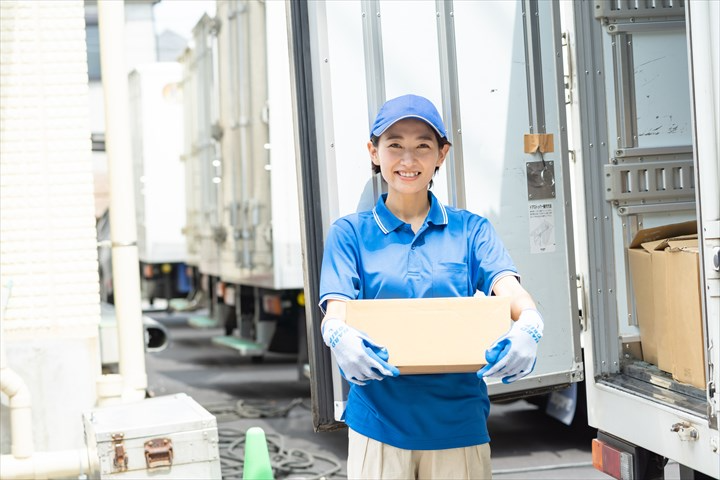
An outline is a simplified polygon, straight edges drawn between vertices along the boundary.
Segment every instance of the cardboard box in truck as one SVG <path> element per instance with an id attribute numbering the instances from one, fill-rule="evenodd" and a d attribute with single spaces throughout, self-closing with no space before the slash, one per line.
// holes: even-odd
<path id="1" fill-rule="evenodd" d="M 448 373 L 474 372 L 486 365 L 485 352 L 497 339 L 508 331 L 511 325 L 510 299 L 506 297 L 455 297 L 449 298 L 356 300 L 347 301 L 346 320 L 347 324 L 365 333 L 372 339 L 387 348 L 389 355 L 389 363 L 396 366 L 402 374 Z"/>
<path id="2" fill-rule="evenodd" d="M 667 225 L 639 231 L 631 243 L 628 253 L 638 324 L 640 332 L 644 360 L 673 375 L 679 381 L 704 388 L 704 374 L 698 264 L 696 222 L 690 222 Z"/>
<path id="3" fill-rule="evenodd" d="M 668 240 L 667 255 L 668 290 L 667 297 L 670 344 L 672 355 L 672 373 L 675 380 L 695 386 L 702 389 L 706 388 L 703 330 L 701 319 L 699 256 L 698 241 L 697 235 Z"/>

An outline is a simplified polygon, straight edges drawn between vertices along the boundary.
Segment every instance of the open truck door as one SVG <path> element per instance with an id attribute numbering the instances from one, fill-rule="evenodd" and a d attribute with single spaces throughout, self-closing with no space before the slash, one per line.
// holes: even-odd
<path id="1" fill-rule="evenodd" d="M 434 194 L 444 203 L 470 210 L 490 219 L 514 259 L 526 289 L 533 295 L 547 323 L 535 371 L 530 376 L 508 385 L 494 381 L 488 384 L 491 399 L 518 398 L 562 388 L 583 379 L 570 201 L 560 18 L 556 2 L 525 1 L 509 2 L 403 2 L 358 0 L 338 2 L 289 2 L 289 22 L 298 141 L 297 150 L 306 286 L 308 341 L 314 426 L 319 431 L 337 428 L 345 405 L 346 387 L 321 337 L 318 289 L 324 237 L 333 220 L 357 210 L 364 192 L 373 192 L 372 202 L 383 189 L 382 181 L 373 177 L 366 147 L 370 123 L 384 100 L 412 92 L 429 98 L 441 109 L 453 146 L 445 166 L 435 178 Z"/>
<path id="2" fill-rule="evenodd" d="M 720 471 L 718 419 L 720 277 L 718 255 L 720 251 L 718 149 L 718 110 L 719 90 L 717 21 L 720 13 L 718 2 L 692 1 L 680 2 L 567 2 L 566 23 L 570 35 L 572 98 L 570 112 L 578 190 L 575 204 L 577 216 L 578 271 L 584 288 L 583 313 L 588 326 L 583 335 L 589 424 L 600 431 L 592 446 L 595 467 L 617 478 L 664 478 L 664 468 L 669 458 L 680 465 L 681 478 L 718 478 Z M 681 247 L 666 238 L 698 232 Z"/>

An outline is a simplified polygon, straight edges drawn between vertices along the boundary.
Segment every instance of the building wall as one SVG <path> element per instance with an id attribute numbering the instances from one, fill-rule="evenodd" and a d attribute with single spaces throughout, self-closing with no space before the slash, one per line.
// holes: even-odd
<path id="1" fill-rule="evenodd" d="M 37 451 L 78 448 L 84 445 L 81 412 L 94 406 L 96 400 L 95 383 L 101 372 L 98 345 L 98 327 L 100 314 L 89 116 L 84 11 L 83 0 L 1 0 L 0 5 L 0 277 L 3 283 L 12 279 L 13 287 L 3 324 L 9 366 L 24 378 L 32 393 L 35 447 Z M 7 407 L 3 405 L 0 430 L 2 453 L 9 453 L 9 428 Z"/>

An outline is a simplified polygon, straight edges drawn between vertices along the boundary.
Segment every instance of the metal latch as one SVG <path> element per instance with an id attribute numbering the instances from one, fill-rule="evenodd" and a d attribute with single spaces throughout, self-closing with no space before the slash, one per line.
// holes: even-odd
<path id="1" fill-rule="evenodd" d="M 147 441 L 144 446 L 146 463 L 147 468 L 152 468 L 168 466 L 172 466 L 173 456 L 173 447 L 171 439 L 165 438 L 157 438 Z"/>
<path id="2" fill-rule="evenodd" d="M 555 185 L 554 161 L 542 161 L 526 162 L 527 183 L 528 193 L 528 200 L 536 200 L 556 198 Z"/>
<path id="3" fill-rule="evenodd" d="M 696 428 L 692 426 L 688 421 L 684 421 L 676 423 L 671 426 L 671 432 L 677 433 L 682 441 L 696 441 L 699 437 L 699 433 Z"/>
<path id="4" fill-rule="evenodd" d="M 116 433 L 111 435 L 112 443 L 114 454 L 113 464 L 116 471 L 122 472 L 127 471 L 128 467 L 128 459 L 124 444 L 124 433 Z"/>

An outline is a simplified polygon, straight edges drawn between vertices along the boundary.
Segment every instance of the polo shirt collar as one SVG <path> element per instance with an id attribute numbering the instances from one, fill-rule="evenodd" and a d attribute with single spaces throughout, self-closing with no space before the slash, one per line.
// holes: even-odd
<path id="1" fill-rule="evenodd" d="M 372 211 L 375 221 L 383 233 L 387 234 L 405 223 L 396 217 L 384 204 L 388 194 L 382 194 L 376 204 Z M 429 190 L 428 195 L 430 202 L 430 208 L 427 219 L 429 223 L 437 225 L 446 225 L 448 222 L 448 216 L 445 208 Z"/>

